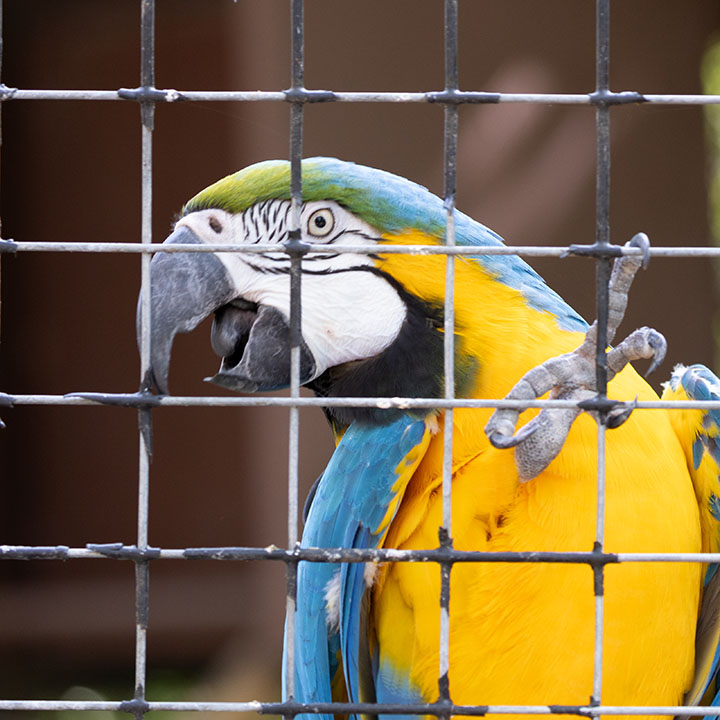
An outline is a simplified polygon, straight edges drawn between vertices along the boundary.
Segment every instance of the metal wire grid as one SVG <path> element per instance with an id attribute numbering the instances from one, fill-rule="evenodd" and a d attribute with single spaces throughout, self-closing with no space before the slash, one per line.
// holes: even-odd
<path id="1" fill-rule="evenodd" d="M 677 707 L 619 707 L 602 705 L 603 586 L 605 565 L 620 562 L 720 562 L 720 554 L 605 553 L 604 546 L 605 417 L 613 402 L 607 398 L 606 340 L 610 259 L 640 251 L 612 245 L 609 240 L 610 108 L 615 105 L 632 103 L 703 105 L 720 103 L 718 95 L 648 95 L 635 92 L 612 92 L 609 87 L 609 0 L 596 0 L 596 90 L 589 94 L 555 94 L 466 92 L 458 89 L 458 0 L 445 0 L 445 90 L 422 93 L 308 91 L 304 86 L 304 39 L 303 0 L 291 0 L 291 87 L 283 92 L 182 92 L 155 88 L 154 63 L 155 0 L 141 0 L 141 86 L 113 91 L 24 90 L 0 85 L 0 100 L 131 100 L 141 107 L 142 157 L 142 243 L 59 243 L 0 240 L 0 252 L 125 252 L 141 254 L 141 387 L 138 393 L 73 396 L 0 394 L 0 407 L 18 405 L 89 405 L 98 403 L 137 407 L 139 414 L 139 461 L 137 545 L 99 544 L 84 548 L 0 546 L 0 559 L 56 559 L 109 558 L 133 561 L 136 569 L 136 646 L 134 699 L 123 701 L 0 701 L 0 710 L 103 710 L 127 712 L 139 717 L 152 710 L 274 713 L 292 717 L 299 713 L 348 713 L 425 714 L 440 717 L 494 713 L 604 715 L 677 714 Z M 310 102 L 362 102 L 441 103 L 444 107 L 444 193 L 447 222 L 445 247 L 410 246 L 385 248 L 389 252 L 446 254 L 445 380 L 444 399 L 300 398 L 301 260 L 306 253 L 323 248 L 301 243 L 299 224 L 304 104 Z M 556 257 L 569 253 L 595 257 L 598 330 L 597 397 L 585 406 L 598 412 L 596 541 L 590 552 L 466 552 L 453 550 L 451 522 L 452 413 L 455 407 L 575 407 L 573 401 L 466 400 L 453 397 L 454 257 L 466 254 L 509 254 Z M 273 560 L 286 563 L 288 627 L 292 636 L 298 562 L 437 562 L 441 567 L 439 696 L 437 703 L 412 705 L 352 703 L 299 704 L 293 700 L 294 665 L 293 644 L 288 648 L 287 702 L 148 702 L 145 695 L 150 562 L 158 559 Z M 152 139 L 155 104 L 179 100 L 288 102 L 290 106 L 290 136 L 292 231 L 285 249 L 291 259 L 291 381 L 289 397 L 161 397 L 150 395 L 148 378 L 150 340 L 149 306 L 150 298 L 149 263 L 153 252 L 264 252 L 277 246 L 152 246 Z M 443 525 L 437 550 L 402 551 L 298 548 L 298 447 L 300 406 L 444 408 L 446 413 L 443 465 Z M 457 706 L 452 701 L 449 673 L 449 602 L 451 570 L 456 562 L 527 562 L 588 564 L 593 570 L 595 602 L 595 649 L 592 698 L 583 706 Z M 596 116 L 596 243 L 566 247 L 467 248 L 455 246 L 454 220 L 459 105 L 501 102 L 594 105 Z M 152 441 L 151 411 L 160 406 L 268 406 L 285 406 L 290 408 L 288 484 L 288 549 L 233 547 L 167 549 L 148 546 L 149 455 Z M 720 248 L 651 248 L 652 256 L 720 257 Z M 720 408 L 713 402 L 673 403 L 657 401 L 637 403 L 639 408 Z M 718 708 L 683 707 L 684 715 L 720 715 Z M 337 248 L 338 252 L 372 252 L 375 246 L 360 245 Z M 0 72 L 2 67 L 2 4 L 0 0 Z"/>

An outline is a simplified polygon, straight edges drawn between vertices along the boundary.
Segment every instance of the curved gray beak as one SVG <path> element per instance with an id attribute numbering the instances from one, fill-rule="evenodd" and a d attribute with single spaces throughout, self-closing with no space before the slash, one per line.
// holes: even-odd
<path id="1" fill-rule="evenodd" d="M 276 308 L 257 304 L 242 298 L 224 264 L 216 254 L 205 252 L 157 252 L 150 263 L 151 306 L 150 311 L 150 380 L 160 393 L 167 394 L 169 368 L 172 345 L 176 334 L 190 332 L 211 314 L 215 313 L 211 337 L 213 349 L 223 360 L 219 371 L 210 381 L 236 391 L 249 392 L 280 389 L 290 383 L 290 347 L 288 321 Z M 165 240 L 165 244 L 202 244 L 202 240 L 186 226 L 180 226 Z M 303 341 L 301 345 L 301 382 L 306 382 L 314 377 L 316 365 L 311 353 Z M 141 337 L 141 305 L 139 300 L 137 315 L 138 345 Z M 288 282 L 280 276 L 280 282 Z"/>
<path id="2" fill-rule="evenodd" d="M 150 327 L 151 357 L 150 364 L 151 378 L 160 393 L 167 393 L 170 356 L 175 334 L 190 332 L 214 311 L 232 299 L 237 292 L 225 267 L 220 259 L 212 253 L 159 252 L 154 255 L 150 265 L 151 290 Z M 201 240 L 188 227 L 180 226 L 165 240 L 163 244 L 202 244 Z M 139 346 L 141 334 L 141 309 L 139 300 L 137 314 L 137 333 Z"/>

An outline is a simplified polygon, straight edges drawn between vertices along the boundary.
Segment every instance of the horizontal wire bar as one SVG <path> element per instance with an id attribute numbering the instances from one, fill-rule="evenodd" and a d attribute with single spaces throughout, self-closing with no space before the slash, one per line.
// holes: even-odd
<path id="1" fill-rule="evenodd" d="M 173 396 L 142 394 L 87 393 L 86 395 L 97 395 L 98 399 L 71 395 L 21 394 L 15 395 L 0 392 L 0 407 L 36 405 L 58 406 L 189 407 L 265 407 L 269 406 L 290 407 L 365 407 L 385 409 L 497 408 L 527 409 L 534 408 L 578 408 L 578 401 L 567 399 L 526 400 L 471 398 L 458 398 L 454 399 L 434 398 L 317 397 L 257 396 Z M 658 400 L 633 402 L 633 407 L 639 410 L 675 409 L 720 410 L 720 401 L 688 401 Z M 615 401 L 620 404 L 624 401 Z"/>
<path id="2" fill-rule="evenodd" d="M 253 254 L 260 254 L 270 252 L 289 254 L 284 247 L 276 244 L 230 245 L 205 244 L 196 245 L 176 243 L 170 244 L 156 244 L 149 246 L 136 243 L 27 241 L 23 242 L 8 241 L 13 243 L 12 252 L 79 252 L 102 253 L 154 253 L 233 252 Z M 383 254 L 456 255 L 537 255 L 560 256 L 568 252 L 568 247 L 540 246 L 493 246 L 489 247 L 473 246 L 452 247 L 428 245 L 393 245 L 360 244 L 356 245 L 332 245 L 332 253 L 377 253 L 380 248 Z M 328 253 L 328 245 L 313 244 L 307 246 L 307 253 Z M 631 252 L 624 252 L 621 254 L 639 255 L 641 252 L 632 247 Z M 714 248 L 716 255 L 720 256 L 720 248 Z M 706 250 L 700 246 L 699 250 Z"/>
<path id="3" fill-rule="evenodd" d="M 0 253 L 3 249 L 2 242 L 11 243 L 10 252 L 147 253 L 212 252 L 232 252 L 254 254 L 272 252 L 289 254 L 283 246 L 275 244 L 232 245 L 204 244 L 170 244 L 158 243 L 150 245 L 139 243 L 27 241 L 5 240 L 0 240 Z M 474 246 L 410 245 L 359 244 L 355 245 L 332 245 L 332 254 L 361 253 L 403 254 L 432 255 L 489 256 L 507 256 L 511 255 L 545 257 L 572 257 L 595 253 L 595 245 L 551 246 Z M 668 246 L 664 247 L 653 246 L 649 250 L 650 257 L 665 258 L 689 257 L 707 258 L 720 257 L 720 247 L 691 246 L 687 247 Z M 634 247 L 611 245 L 606 253 L 612 257 L 642 255 L 643 251 Z M 319 244 L 307 244 L 307 253 L 327 253 L 330 246 Z"/>
<path id="4" fill-rule="evenodd" d="M 229 546 L 185 548 L 139 548 L 135 545 L 125 545 L 121 543 L 96 543 L 83 548 L 71 548 L 67 546 L 30 546 L 0 545 L 0 560 L 89 560 L 102 559 L 125 560 L 199 560 L 242 561 L 271 560 L 287 562 L 305 561 L 318 563 L 405 562 L 585 564 L 593 566 L 624 563 L 669 562 L 720 564 L 720 553 L 664 553 L 660 552 L 630 553 L 614 553 L 591 551 L 462 551 L 447 547 L 431 549 L 403 550 L 391 548 L 283 548 L 272 545 L 265 547 L 233 547 Z"/>
<path id="5" fill-rule="evenodd" d="M 133 701 L 15 700 L 0 700 L 0 710 L 11 711 L 110 711 L 132 713 L 155 711 L 194 712 L 249 712 L 278 715 L 315 714 L 360 714 L 374 712 L 393 715 L 412 714 L 482 716 L 488 714 L 523 714 L 544 715 L 573 714 L 585 717 L 596 717 L 602 715 L 665 715 L 720 716 L 720 707 L 708 706 L 603 706 L 573 705 L 457 705 L 449 703 L 406 704 L 372 703 L 320 703 L 306 704 L 291 702 L 262 702 L 258 701 L 240 702 Z"/>
<path id="6" fill-rule="evenodd" d="M 233 712 L 261 712 L 264 704 L 257 701 L 243 702 L 179 702 L 167 701 L 139 703 L 135 701 L 102 701 L 46 700 L 0 700 L 0 710 L 9 711 L 110 711 L 134 713 L 141 707 L 146 711 L 153 710 L 186 711 Z"/>
<path id="7" fill-rule="evenodd" d="M 470 104 L 537 103 L 572 105 L 621 104 L 692 105 L 720 104 L 720 95 L 702 94 L 648 94 L 636 92 L 582 93 L 512 93 L 477 91 L 374 92 L 310 90 L 290 91 L 200 91 L 149 88 L 141 89 L 95 90 L 87 89 L 25 89 L 0 86 L 0 101 L 15 100 L 48 100 L 174 102 L 185 101 L 198 102 L 337 102 Z"/>

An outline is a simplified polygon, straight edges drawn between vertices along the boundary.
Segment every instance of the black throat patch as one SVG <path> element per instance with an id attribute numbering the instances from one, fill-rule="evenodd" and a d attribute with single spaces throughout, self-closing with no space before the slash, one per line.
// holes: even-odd
<path id="1" fill-rule="evenodd" d="M 390 346 L 376 356 L 346 363 L 330 368 L 306 386 L 322 397 L 378 397 L 439 398 L 443 396 L 443 366 L 444 344 L 443 324 L 444 312 L 441 304 L 423 301 L 410 293 L 392 277 L 376 270 L 394 287 L 407 307 L 407 315 L 397 337 Z M 324 409 L 330 423 L 337 427 L 347 427 L 354 421 L 383 425 L 394 421 L 407 410 L 360 407 L 329 407 Z M 456 393 L 461 393 L 474 373 L 475 363 L 458 355 L 456 347 Z M 422 417 L 429 413 L 428 408 L 410 412 Z"/>

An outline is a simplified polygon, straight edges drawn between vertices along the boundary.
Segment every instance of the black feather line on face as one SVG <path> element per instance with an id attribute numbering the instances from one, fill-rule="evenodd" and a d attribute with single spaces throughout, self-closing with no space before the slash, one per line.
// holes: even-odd
<path id="1" fill-rule="evenodd" d="M 260 228 L 258 226 L 257 220 L 257 216 L 258 212 L 256 210 L 256 206 L 253 206 L 253 212 L 250 213 L 249 217 L 255 232 L 255 239 L 254 243 L 257 244 L 261 236 Z"/>
<path id="2" fill-rule="evenodd" d="M 248 260 L 244 260 L 245 264 L 252 269 L 261 274 L 290 274 L 290 269 L 287 258 L 264 255 L 264 259 L 276 262 L 285 262 L 286 264 L 282 266 L 261 266 Z M 303 275 L 315 275 L 322 276 L 353 272 L 368 272 L 375 273 L 377 269 L 367 266 L 360 265 L 356 266 L 337 268 L 324 268 L 320 270 L 311 270 L 303 266 Z M 315 258 L 304 258 L 303 261 L 305 263 L 312 259 L 323 260 L 338 258 L 338 254 L 328 254 L 320 255 Z"/>
<path id="3" fill-rule="evenodd" d="M 441 304 L 424 301 L 411 294 L 393 278 L 377 268 L 360 268 L 380 275 L 394 287 L 407 307 L 407 315 L 397 337 L 389 347 L 374 357 L 332 367 L 306 386 L 322 397 L 380 397 L 441 398 L 444 391 L 443 359 L 444 355 L 443 308 Z M 324 409 L 329 421 L 335 426 L 346 427 L 354 421 L 376 425 L 389 424 L 408 411 L 396 409 L 333 407 Z M 467 388 L 477 369 L 476 363 L 469 358 L 456 354 L 456 391 L 460 394 Z M 428 410 L 418 410 L 420 417 L 428 414 Z"/>

